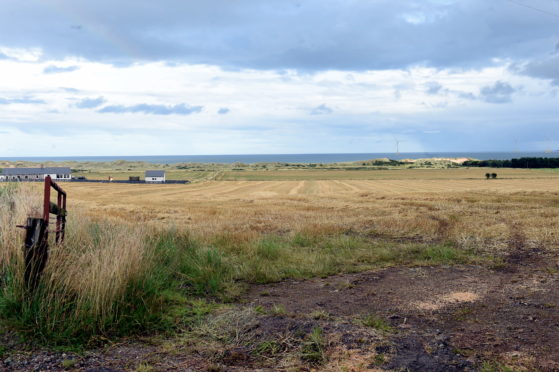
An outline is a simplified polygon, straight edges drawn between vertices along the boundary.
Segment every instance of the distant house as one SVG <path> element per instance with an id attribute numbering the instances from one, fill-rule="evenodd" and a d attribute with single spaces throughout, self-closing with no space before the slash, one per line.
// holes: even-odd
<path id="1" fill-rule="evenodd" d="M 145 173 L 145 182 L 148 183 L 164 183 L 165 181 L 165 171 L 157 170 L 147 170 Z"/>
<path id="2" fill-rule="evenodd" d="M 5 168 L 0 171 L 0 181 L 37 181 L 44 180 L 49 174 L 53 180 L 64 181 L 72 180 L 71 169 L 67 167 L 42 167 L 40 168 Z"/>

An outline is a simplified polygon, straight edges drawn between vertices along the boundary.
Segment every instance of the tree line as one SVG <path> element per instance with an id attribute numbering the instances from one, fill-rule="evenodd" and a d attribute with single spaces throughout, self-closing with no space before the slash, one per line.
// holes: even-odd
<path id="1" fill-rule="evenodd" d="M 481 167 L 504 168 L 559 168 L 559 158 L 552 158 L 530 157 L 524 157 L 522 158 L 506 160 L 470 160 L 466 161 L 461 165 L 468 167 Z"/>

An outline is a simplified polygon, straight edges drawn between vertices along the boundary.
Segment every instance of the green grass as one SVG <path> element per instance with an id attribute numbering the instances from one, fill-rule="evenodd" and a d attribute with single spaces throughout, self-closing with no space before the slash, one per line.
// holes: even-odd
<path id="1" fill-rule="evenodd" d="M 324 363 L 327 359 L 326 352 L 326 341 L 323 335 L 322 329 L 315 327 L 310 334 L 307 335 L 305 340 L 303 343 L 301 351 L 301 359 L 306 362 L 312 365 L 320 365 Z"/>
<path id="2" fill-rule="evenodd" d="M 360 321 L 361 324 L 367 327 L 370 327 L 383 332 L 390 333 L 394 332 L 394 328 L 385 320 L 373 314 L 371 314 L 362 318 Z"/>
<path id="3" fill-rule="evenodd" d="M 69 292 L 42 284 L 32 295 L 26 294 L 21 283 L 8 267 L 2 274 L 2 287 L 0 293 L 0 315 L 4 321 L 24 334 L 42 343 L 47 343 L 54 346 L 65 345 L 72 345 L 77 348 L 105 338 L 150 332 L 170 331 L 176 328 L 195 321 L 212 310 L 215 306 L 197 297 L 215 295 L 223 290 L 222 285 L 229 280 L 226 276 L 229 269 L 221 260 L 221 254 L 215 249 L 210 249 L 199 246 L 187 235 L 171 230 L 151 236 L 148 242 L 151 263 L 148 269 L 129 281 L 122 296 L 116 298 L 100 313 L 95 313 L 87 301 L 80 300 Z M 93 240 L 103 230 L 92 227 L 89 230 Z"/>
<path id="4" fill-rule="evenodd" d="M 482 372 L 520 372 L 520 370 L 518 369 L 512 368 L 498 362 L 484 361 L 486 362 L 483 362 L 479 371 Z"/>

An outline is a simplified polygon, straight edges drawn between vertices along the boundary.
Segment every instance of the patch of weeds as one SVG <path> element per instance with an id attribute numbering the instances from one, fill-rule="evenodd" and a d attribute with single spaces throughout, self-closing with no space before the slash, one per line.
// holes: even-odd
<path id="1" fill-rule="evenodd" d="M 443 245 L 438 245 L 428 246 L 419 256 L 419 258 L 432 262 L 441 263 L 452 263 L 459 262 L 462 255 L 460 251 L 450 244 Z"/>
<path id="2" fill-rule="evenodd" d="M 392 333 L 396 330 L 385 320 L 373 314 L 369 314 L 361 319 L 360 322 L 363 326 L 370 327 L 380 331 L 388 333 Z"/>
<path id="3" fill-rule="evenodd" d="M 61 362 L 61 364 L 62 368 L 67 369 L 74 367 L 77 363 L 77 360 L 75 359 L 66 359 Z"/>
<path id="4" fill-rule="evenodd" d="M 224 305 L 219 305 L 205 299 L 188 299 L 177 295 L 174 301 L 167 301 L 170 305 L 165 314 L 163 315 L 165 323 L 174 328 L 180 325 L 190 325 L 197 324 L 202 321 L 205 317 Z"/>
<path id="5" fill-rule="evenodd" d="M 284 305 L 283 304 L 277 305 L 274 304 L 270 311 L 270 314 L 276 316 L 283 316 L 287 315 L 287 310 L 286 310 Z"/>
<path id="6" fill-rule="evenodd" d="M 462 356 L 469 357 L 473 355 L 474 353 L 474 351 L 470 349 L 468 349 L 454 348 L 453 351 L 456 354 Z"/>
<path id="7" fill-rule="evenodd" d="M 323 310 L 313 310 L 309 315 L 310 318 L 317 320 L 327 320 L 332 318 L 330 314 L 327 311 Z"/>
<path id="8" fill-rule="evenodd" d="M 337 290 L 341 290 L 350 289 L 354 287 L 354 284 L 352 283 L 348 280 L 345 280 L 341 281 L 335 282 L 334 286 Z"/>
<path id="9" fill-rule="evenodd" d="M 294 235 L 291 241 L 293 245 L 300 247 L 308 247 L 312 246 L 316 244 L 317 238 L 308 234 L 302 233 L 299 232 Z"/>
<path id="10" fill-rule="evenodd" d="M 225 369 L 221 366 L 217 364 L 212 364 L 206 368 L 206 372 L 223 372 L 224 370 Z"/>
<path id="11" fill-rule="evenodd" d="M 327 359 L 326 354 L 326 341 L 323 335 L 322 329 L 315 327 L 310 334 L 308 334 L 302 346 L 301 353 L 301 359 L 306 362 L 312 365 L 320 365 L 324 363 Z"/>
<path id="12" fill-rule="evenodd" d="M 387 362 L 386 358 L 384 354 L 377 354 L 374 356 L 373 363 L 374 364 L 378 366 L 385 364 Z"/>
<path id="13" fill-rule="evenodd" d="M 265 341 L 263 342 L 258 344 L 254 349 L 253 353 L 257 355 L 275 355 L 281 352 L 283 348 L 282 347 L 278 342 L 274 341 Z"/>
<path id="14" fill-rule="evenodd" d="M 545 268 L 545 271 L 549 274 L 554 275 L 559 274 L 559 267 L 549 266 Z"/>
<path id="15" fill-rule="evenodd" d="M 501 257 L 495 256 L 497 257 L 493 257 L 493 258 L 489 265 L 489 268 L 493 270 L 498 271 L 504 270 L 507 266 L 507 264 L 503 258 Z"/>
<path id="16" fill-rule="evenodd" d="M 267 313 L 266 309 L 262 306 L 260 305 L 258 305 L 254 307 L 254 311 L 258 314 L 262 314 L 262 315 Z"/>
<path id="17" fill-rule="evenodd" d="M 256 253 L 259 257 L 267 260 L 274 261 L 280 258 L 284 243 L 277 238 L 273 237 L 265 237 L 260 240 L 256 248 Z"/>
<path id="18" fill-rule="evenodd" d="M 154 371 L 154 367 L 153 367 L 148 364 L 147 364 L 141 363 L 143 364 L 140 364 L 136 367 L 135 372 L 150 372 Z"/>
<path id="19" fill-rule="evenodd" d="M 479 371 L 482 372 L 520 372 L 520 370 L 512 368 L 498 362 L 492 361 L 486 361 L 484 362 L 483 362 Z"/>

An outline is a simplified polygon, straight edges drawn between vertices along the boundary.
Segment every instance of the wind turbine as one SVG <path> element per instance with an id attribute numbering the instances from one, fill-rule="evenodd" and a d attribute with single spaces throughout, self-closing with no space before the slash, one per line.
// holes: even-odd
<path id="1" fill-rule="evenodd" d="M 398 138 L 394 137 L 394 139 L 396 147 L 396 154 L 399 154 L 399 145 L 401 141 Z"/>

